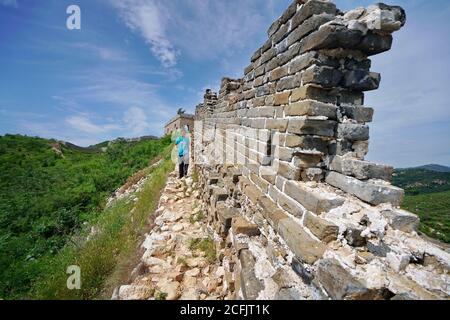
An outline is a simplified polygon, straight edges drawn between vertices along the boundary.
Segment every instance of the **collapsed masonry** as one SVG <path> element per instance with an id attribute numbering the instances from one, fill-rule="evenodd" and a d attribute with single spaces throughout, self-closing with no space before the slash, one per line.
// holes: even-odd
<path id="1" fill-rule="evenodd" d="M 210 90 L 206 92 L 204 104 L 197 106 L 194 155 L 203 188 L 203 197 L 208 204 L 209 221 L 217 233 L 222 262 L 227 270 L 227 284 L 236 291 L 236 298 L 299 299 L 304 297 L 295 283 L 300 281 L 316 293 L 312 298 L 353 299 L 433 299 L 448 298 L 450 291 L 449 265 L 450 255 L 443 245 L 425 240 L 417 234 L 418 217 L 399 208 L 404 192 L 389 184 L 394 168 L 363 160 L 368 151 L 369 129 L 367 125 L 372 119 L 374 109 L 364 106 L 364 91 L 378 89 L 381 74 L 371 72 L 369 56 L 388 51 L 392 44 L 392 34 L 405 24 L 405 13 L 402 8 L 380 4 L 343 13 L 331 2 L 323 0 L 295 0 L 269 29 L 267 42 L 254 53 L 242 79 L 223 79 L 218 96 Z"/>

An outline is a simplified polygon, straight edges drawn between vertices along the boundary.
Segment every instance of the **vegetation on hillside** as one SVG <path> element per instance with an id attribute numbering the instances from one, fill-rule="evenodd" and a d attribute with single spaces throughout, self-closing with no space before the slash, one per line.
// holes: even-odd
<path id="1" fill-rule="evenodd" d="M 53 260 L 69 242 L 73 241 L 73 235 L 81 230 L 83 225 L 89 225 L 101 217 L 108 196 L 136 172 L 144 168 L 170 145 L 170 138 L 134 142 L 118 141 L 109 145 L 105 152 L 94 148 L 85 150 L 51 140 L 14 135 L 0 136 L 0 298 L 22 298 L 28 295 L 36 280 L 52 270 L 50 266 Z M 126 205 L 119 205 L 112 210 L 119 212 L 127 209 Z"/>
<path id="2" fill-rule="evenodd" d="M 402 206 L 405 210 L 411 211 L 419 216 L 421 220 L 420 231 L 429 236 L 445 242 L 450 243 L 450 173 L 434 171 L 421 168 L 416 168 L 412 169 L 400 169 L 396 170 L 393 181 L 394 184 L 404 189 L 406 194 L 404 202 Z"/>
<path id="3" fill-rule="evenodd" d="M 441 172 L 433 171 L 425 169 L 399 169 L 395 171 L 393 182 L 394 184 L 404 189 L 407 195 L 415 195 L 427 193 L 442 192 L 450 190 L 450 172 Z"/>

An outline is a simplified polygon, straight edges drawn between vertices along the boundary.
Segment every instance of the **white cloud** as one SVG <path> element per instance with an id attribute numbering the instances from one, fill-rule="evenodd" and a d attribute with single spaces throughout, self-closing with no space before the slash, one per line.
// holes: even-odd
<path id="1" fill-rule="evenodd" d="M 149 128 L 149 125 L 147 121 L 147 116 L 143 109 L 136 107 L 132 107 L 125 112 L 123 120 L 126 127 L 130 133 L 134 136 L 140 136 L 145 134 Z"/>
<path id="2" fill-rule="evenodd" d="M 17 0 L 0 0 L 0 5 L 12 7 L 16 8 L 18 7 L 18 3 Z"/>
<path id="3" fill-rule="evenodd" d="M 77 116 L 70 116 L 64 121 L 73 128 L 79 131 L 90 134 L 97 134 L 104 133 L 110 131 L 119 129 L 119 126 L 115 124 L 111 124 L 99 125 L 94 123 L 88 118 L 84 116 L 80 116 L 76 115 Z"/>
<path id="4" fill-rule="evenodd" d="M 84 133 L 92 135 L 109 134 L 116 134 L 125 137 L 136 137 L 149 134 L 151 127 L 148 122 L 148 118 L 146 113 L 142 108 L 136 107 L 126 109 L 121 118 L 108 117 L 108 123 L 99 124 L 94 122 L 89 116 L 79 115 L 73 115 L 66 118 L 65 123 L 75 130 Z"/>
<path id="5" fill-rule="evenodd" d="M 84 49 L 91 52 L 95 54 L 99 57 L 104 60 L 111 61 L 125 61 L 126 59 L 123 53 L 115 49 L 100 46 L 88 43 L 75 43 L 71 45 L 75 48 L 79 48 Z"/>
<path id="6" fill-rule="evenodd" d="M 159 59 L 164 67 L 171 67 L 177 64 L 177 53 L 170 41 L 167 39 L 166 30 L 167 17 L 162 10 L 162 9 L 154 0 L 111 0 L 113 4 L 119 11 L 120 15 L 128 27 L 132 30 L 141 34 L 149 46 L 153 54 Z"/>

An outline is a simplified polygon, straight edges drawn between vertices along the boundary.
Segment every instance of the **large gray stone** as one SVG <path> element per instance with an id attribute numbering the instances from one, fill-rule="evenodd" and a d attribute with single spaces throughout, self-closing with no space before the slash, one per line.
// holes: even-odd
<path id="1" fill-rule="evenodd" d="M 324 136 L 329 137 L 334 137 L 336 122 L 328 120 L 308 119 L 289 119 L 288 131 L 289 133 Z"/>
<path id="2" fill-rule="evenodd" d="M 302 80 L 303 84 L 308 84 L 312 83 L 317 84 L 325 88 L 332 88 L 338 86 L 343 76 L 341 72 L 334 68 L 326 66 L 313 66 L 304 71 L 302 76 Z"/>
<path id="3" fill-rule="evenodd" d="M 330 169 L 346 175 L 355 177 L 360 180 L 379 179 L 387 181 L 391 180 L 393 172 L 393 167 L 374 163 L 353 158 L 347 157 L 338 156 L 334 156 L 330 164 Z"/>
<path id="4" fill-rule="evenodd" d="M 340 139 L 345 139 L 353 141 L 361 141 L 368 140 L 369 138 L 369 128 L 367 125 L 348 123 L 339 123 L 337 127 L 337 137 Z"/>
<path id="5" fill-rule="evenodd" d="M 348 30 L 345 26 L 329 24 L 323 26 L 318 30 L 309 35 L 302 40 L 303 44 L 300 50 L 300 54 L 311 50 L 322 49 L 330 49 L 339 48 L 350 49 L 354 48 L 361 42 L 363 35 L 360 31 L 356 30 Z"/>
<path id="6" fill-rule="evenodd" d="M 381 212 L 383 216 L 388 219 L 390 226 L 395 229 L 400 230 L 404 232 L 410 232 L 417 231 L 420 223 L 420 220 L 418 216 L 405 210 L 397 209 L 395 210 L 385 210 Z"/>
<path id="7" fill-rule="evenodd" d="M 289 46 L 296 42 L 300 40 L 307 35 L 316 30 L 323 24 L 334 19 L 335 15 L 323 13 L 325 14 L 314 15 L 305 21 L 300 25 L 292 23 L 292 30 L 293 30 L 287 39 L 287 45 Z"/>
<path id="8" fill-rule="evenodd" d="M 257 278 L 254 271 L 255 269 L 255 259 L 252 254 L 248 249 L 244 249 L 240 251 L 239 258 L 241 265 L 240 281 L 242 294 L 245 300 L 255 300 L 258 296 L 260 291 L 264 289 L 262 282 Z"/>
<path id="9" fill-rule="evenodd" d="M 404 195 L 404 191 L 401 189 L 389 184 L 371 180 L 367 181 L 362 181 L 355 178 L 346 176 L 336 172 L 329 172 L 326 177 L 326 182 L 331 185 L 353 195 L 366 202 L 374 205 L 378 205 L 384 203 L 390 203 L 398 207 L 402 202 Z"/>
<path id="10" fill-rule="evenodd" d="M 289 105 L 285 107 L 285 116 L 324 116 L 330 119 L 336 119 L 337 115 L 337 107 L 331 104 L 327 104 L 313 100 L 303 100 Z"/>
<path id="11" fill-rule="evenodd" d="M 306 184 L 301 182 L 295 181 L 287 181 L 285 185 L 285 193 L 289 196 L 297 201 L 304 207 L 308 210 L 313 212 L 318 213 L 326 212 L 334 208 L 341 206 L 345 200 L 341 197 L 337 196 L 333 196 L 326 194 L 317 188 L 311 188 L 305 185 Z"/>
<path id="12" fill-rule="evenodd" d="M 368 91 L 378 89 L 381 79 L 381 77 L 379 73 L 365 71 L 363 70 L 353 70 L 345 72 L 343 79 L 343 86 L 351 90 Z"/>
<path id="13" fill-rule="evenodd" d="M 350 106 L 340 106 L 339 109 L 339 113 L 341 117 L 346 117 L 350 119 L 354 120 L 360 123 L 363 123 L 372 122 L 374 112 L 373 108 L 366 107 Z"/>
<path id="14" fill-rule="evenodd" d="M 335 4 L 331 2 L 316 0 L 310 0 L 303 5 L 299 11 L 294 15 L 292 19 L 291 24 L 292 29 L 296 28 L 297 26 L 301 25 L 309 18 L 314 15 L 318 15 L 324 13 L 329 14 L 333 16 L 336 14 L 337 10 Z"/>
<path id="15" fill-rule="evenodd" d="M 299 260 L 305 263 L 312 264 L 322 257 L 326 247 L 323 243 L 313 239 L 304 229 L 300 224 L 289 218 L 285 218 L 279 222 L 279 233 L 285 241 L 289 247 Z"/>
<path id="16" fill-rule="evenodd" d="M 385 289 L 368 289 L 362 282 L 357 279 L 335 259 L 325 259 L 320 261 L 317 266 L 316 279 L 322 286 L 331 298 L 337 300 L 382 300 L 390 298 Z"/>
<path id="17" fill-rule="evenodd" d="M 304 225 L 318 238 L 326 243 L 336 240 L 339 232 L 339 227 L 333 223 L 329 221 L 323 219 L 307 211 L 304 218 Z"/>

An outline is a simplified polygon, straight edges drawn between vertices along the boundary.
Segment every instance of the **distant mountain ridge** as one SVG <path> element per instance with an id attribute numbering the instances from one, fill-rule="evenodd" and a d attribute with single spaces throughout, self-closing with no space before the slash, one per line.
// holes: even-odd
<path id="1" fill-rule="evenodd" d="M 426 164 L 428 165 L 417 166 L 419 167 L 401 168 L 396 169 L 400 171 L 403 170 L 409 170 L 422 169 L 437 172 L 446 172 L 444 173 L 450 172 L 450 167 L 436 164 Z"/>
<path id="2" fill-rule="evenodd" d="M 450 172 L 450 167 L 436 164 L 429 164 L 427 165 L 426 165 L 418 167 L 419 169 L 423 169 L 438 172 Z"/>

